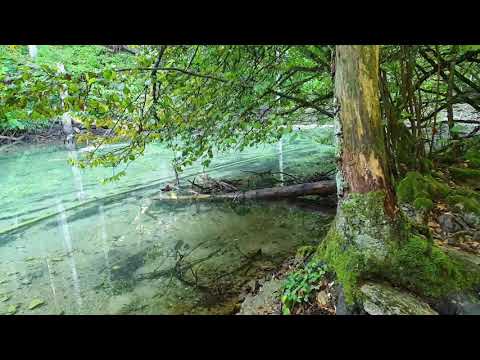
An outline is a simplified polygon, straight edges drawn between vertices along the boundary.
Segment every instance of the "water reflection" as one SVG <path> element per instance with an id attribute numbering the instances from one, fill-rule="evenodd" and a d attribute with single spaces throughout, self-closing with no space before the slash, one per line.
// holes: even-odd
<path id="1" fill-rule="evenodd" d="M 78 309 L 80 312 L 82 305 L 82 298 L 80 292 L 80 284 L 77 271 L 77 268 L 73 251 L 72 242 L 69 227 L 66 218 L 66 213 L 61 201 L 58 202 L 59 218 L 58 222 L 63 232 L 63 242 L 69 262 L 70 270 L 71 270 L 74 292 L 75 297 L 78 305 Z"/>

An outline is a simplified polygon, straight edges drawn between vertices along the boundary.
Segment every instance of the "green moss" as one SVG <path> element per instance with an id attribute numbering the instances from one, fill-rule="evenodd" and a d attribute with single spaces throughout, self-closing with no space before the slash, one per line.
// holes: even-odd
<path id="1" fill-rule="evenodd" d="M 422 297 L 434 299 L 439 298 L 454 292 L 469 289 L 480 283 L 480 269 L 473 269 L 457 259 L 451 258 L 440 249 L 421 237 L 413 235 L 403 244 L 390 244 L 388 255 L 384 261 L 368 259 L 355 245 L 348 243 L 337 231 L 333 225 L 324 241 L 317 251 L 316 258 L 323 260 L 336 275 L 344 290 L 346 303 L 350 305 L 357 303 L 362 299 L 358 288 L 364 280 L 383 280 L 411 291 Z"/>
<path id="2" fill-rule="evenodd" d="M 335 273 L 338 280 L 341 284 L 344 291 L 346 303 L 352 305 L 358 300 L 359 296 L 358 285 L 365 268 L 365 261 L 360 251 L 359 251 L 352 246 L 348 246 L 345 240 L 338 232 L 333 224 L 330 230 L 322 244 L 318 249 L 315 257 L 322 260 L 327 264 L 329 269 Z"/>
<path id="3" fill-rule="evenodd" d="M 380 191 L 364 193 L 353 193 L 349 194 L 349 197 L 342 202 L 341 208 L 343 212 L 346 217 L 350 216 L 361 216 L 366 218 L 373 219 L 384 216 L 383 204 L 384 202 L 385 196 L 384 192 Z"/>
<path id="4" fill-rule="evenodd" d="M 432 209 L 433 207 L 433 201 L 430 199 L 424 197 L 420 197 L 416 199 L 415 200 L 413 204 L 414 206 L 417 210 L 423 210 L 428 211 Z"/>
<path id="5" fill-rule="evenodd" d="M 439 248 L 428 243 L 428 241 L 418 236 L 412 236 L 407 243 L 398 246 L 392 250 L 380 276 L 383 274 L 384 278 L 390 282 L 403 287 L 424 297 L 431 298 L 439 298 L 453 292 L 471 288 L 480 282 L 480 270 L 473 271 L 463 263 L 450 257 Z"/>
<path id="6" fill-rule="evenodd" d="M 458 194 L 451 195 L 446 198 L 447 203 L 452 206 L 455 206 L 459 204 L 468 212 L 472 212 L 480 215 L 480 203 L 475 197 L 471 196 L 468 197 L 457 193 Z"/>
<path id="7" fill-rule="evenodd" d="M 450 190 L 447 184 L 442 181 L 436 179 L 430 175 L 423 175 L 417 172 L 409 172 L 399 183 L 396 190 L 398 199 L 401 202 L 413 203 L 417 198 L 438 199 L 443 198 L 449 194 Z"/>
<path id="8" fill-rule="evenodd" d="M 468 187 L 464 186 L 456 186 L 452 191 L 450 195 L 460 195 L 472 198 L 474 198 L 480 201 L 480 194 L 477 192 Z"/>
<path id="9" fill-rule="evenodd" d="M 480 152 L 479 150 L 475 148 L 468 149 L 464 157 L 465 160 L 468 161 L 470 167 L 477 169 L 480 169 Z"/>
<path id="10" fill-rule="evenodd" d="M 468 182 L 475 182 L 475 183 L 480 180 L 480 170 L 477 169 L 467 168 L 454 167 L 450 167 L 449 171 L 453 178 L 457 180 Z"/>
<path id="11" fill-rule="evenodd" d="M 315 253 L 316 249 L 316 247 L 311 245 L 305 245 L 307 246 L 302 246 L 297 249 L 295 258 L 300 261 L 303 261 L 309 258 L 311 255 Z"/>

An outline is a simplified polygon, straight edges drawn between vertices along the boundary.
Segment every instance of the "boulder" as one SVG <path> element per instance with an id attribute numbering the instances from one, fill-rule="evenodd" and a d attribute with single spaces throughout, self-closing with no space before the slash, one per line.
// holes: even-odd
<path id="1" fill-rule="evenodd" d="M 374 315 L 439 315 L 428 304 L 412 294 L 392 287 L 388 285 L 369 282 L 362 285 L 360 290 L 364 296 L 363 307 L 367 314 Z"/>
<path id="2" fill-rule="evenodd" d="M 462 216 L 463 219 L 465 223 L 469 226 L 473 228 L 477 228 L 480 224 L 480 217 L 477 215 L 473 213 L 464 213 Z"/>
<path id="3" fill-rule="evenodd" d="M 272 280 L 266 281 L 256 295 L 247 295 L 241 306 L 239 315 L 257 315 L 280 314 L 280 304 L 279 300 L 281 295 L 281 288 L 284 282 L 283 280 L 273 279 Z"/>
<path id="4" fill-rule="evenodd" d="M 439 215 L 438 222 L 442 230 L 445 234 L 452 233 L 462 230 L 461 226 L 453 215 L 449 213 L 445 213 L 440 216 Z"/>
<path id="5" fill-rule="evenodd" d="M 473 241 L 480 242 L 480 231 L 477 231 L 473 234 L 472 239 Z"/>
<path id="6" fill-rule="evenodd" d="M 433 306 L 441 315 L 480 315 L 480 297 L 478 293 L 472 292 L 467 293 L 455 294 L 443 299 Z"/>
<path id="7" fill-rule="evenodd" d="M 336 311 L 336 315 L 364 315 L 366 314 L 362 307 L 356 304 L 352 306 L 348 305 L 345 301 L 345 296 L 343 288 L 341 285 L 338 285 L 335 290 L 336 296 L 336 302 L 335 307 Z"/>

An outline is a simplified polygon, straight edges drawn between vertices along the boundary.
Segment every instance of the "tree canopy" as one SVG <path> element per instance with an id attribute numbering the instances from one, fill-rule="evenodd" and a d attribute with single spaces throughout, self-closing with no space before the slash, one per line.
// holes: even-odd
<path id="1" fill-rule="evenodd" d="M 275 141 L 292 128 L 292 124 L 306 118 L 324 122 L 334 117 L 333 96 L 334 46 L 240 45 L 160 45 L 156 46 L 133 46 L 122 54 L 129 61 L 104 63 L 94 66 L 65 64 L 65 72 L 61 72 L 55 62 L 34 62 L 27 56 L 16 56 L 14 61 L 4 62 L 0 74 L 0 124 L 17 119 L 36 119 L 55 118 L 68 110 L 88 128 L 93 126 L 109 128 L 116 136 L 99 138 L 89 134 L 80 136 L 79 141 L 87 141 L 96 148 L 76 164 L 80 166 L 106 166 L 119 167 L 119 176 L 123 174 L 121 164 L 127 164 L 142 154 L 147 143 L 160 140 L 175 152 L 175 167 L 179 170 L 200 159 L 206 167 L 216 150 L 241 149 L 259 142 Z M 422 165 L 421 159 L 429 156 L 420 144 L 433 142 L 438 127 L 437 114 L 461 102 L 480 110 L 480 89 L 478 85 L 480 54 L 479 46 L 392 46 L 381 46 L 380 65 L 382 117 L 385 125 L 388 148 L 397 162 L 394 167 L 395 175 Z M 464 119 L 453 119 L 449 114 L 449 129 L 453 134 Z M 109 151 L 96 150 L 103 144 L 120 142 L 124 145 Z M 3 47 L 2 54 L 19 52 L 18 47 Z M 408 150 L 412 144 L 417 148 L 415 157 L 408 156 Z M 480 130 L 480 122 L 471 135 Z M 61 92 L 67 94 L 62 102 Z"/>

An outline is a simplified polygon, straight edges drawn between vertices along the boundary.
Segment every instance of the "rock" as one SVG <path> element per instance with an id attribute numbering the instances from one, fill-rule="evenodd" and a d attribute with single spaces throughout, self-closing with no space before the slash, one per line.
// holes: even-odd
<path id="1" fill-rule="evenodd" d="M 470 293 L 454 294 L 443 299 L 437 303 L 432 306 L 442 315 L 480 315 L 480 295 L 473 292 Z"/>
<path id="2" fill-rule="evenodd" d="M 449 213 L 445 213 L 440 216 L 439 215 L 438 222 L 442 230 L 445 234 L 449 233 L 453 233 L 462 230 L 462 228 L 453 215 Z"/>
<path id="3" fill-rule="evenodd" d="M 412 205 L 404 203 L 405 204 L 401 204 L 400 207 L 403 213 L 407 216 L 409 220 L 414 221 L 416 221 L 416 213 L 415 209 Z"/>
<path id="4" fill-rule="evenodd" d="M 19 282 L 23 285 L 31 285 L 32 282 L 31 281 L 29 278 L 24 278 L 26 279 L 23 279 Z"/>
<path id="5" fill-rule="evenodd" d="M 447 254 L 448 255 L 453 257 L 463 262 L 469 263 L 470 265 L 475 266 L 475 267 L 480 266 L 480 256 L 475 254 L 474 254 L 464 251 L 452 247 L 446 246 L 441 246 L 442 250 L 444 250 Z"/>
<path id="6" fill-rule="evenodd" d="M 336 315 L 350 315 L 345 300 L 343 288 L 339 285 L 337 288 L 337 294 L 336 311 Z"/>
<path id="7" fill-rule="evenodd" d="M 321 290 L 317 295 L 317 302 L 320 307 L 324 307 L 328 305 L 329 301 L 328 293 L 324 290 Z"/>
<path id="8" fill-rule="evenodd" d="M 428 304 L 410 293 L 396 289 L 384 284 L 374 283 L 369 282 L 364 284 L 360 289 L 365 297 L 363 304 L 363 306 L 367 314 L 374 315 L 439 315 Z"/>
<path id="9" fill-rule="evenodd" d="M 479 226 L 480 224 L 480 217 L 473 213 L 466 213 L 462 215 L 464 222 L 469 226 L 473 228 L 475 228 Z"/>
<path id="10" fill-rule="evenodd" d="M 16 314 L 18 309 L 18 305 L 16 304 L 11 304 L 7 309 L 5 314 L 8 315 L 12 315 Z"/>
<path id="11" fill-rule="evenodd" d="M 336 310 L 336 315 L 361 315 L 366 314 L 363 309 L 359 306 L 358 305 L 350 306 L 345 302 L 345 296 L 343 288 L 341 285 L 338 285 L 335 290 L 336 296 L 336 302 L 335 306 Z"/>
<path id="12" fill-rule="evenodd" d="M 262 287 L 256 295 L 247 295 L 241 306 L 240 312 L 237 315 L 250 315 L 273 314 L 280 314 L 280 296 L 281 288 L 284 282 L 283 280 L 273 279 L 264 283 Z"/>
<path id="13" fill-rule="evenodd" d="M 447 244 L 452 245 L 457 245 L 465 242 L 466 241 L 471 240 L 471 233 L 467 231 L 459 231 L 455 233 L 448 237 L 447 242 Z"/>
<path id="14" fill-rule="evenodd" d="M 257 287 L 257 282 L 254 278 L 254 280 L 249 281 L 248 285 L 247 285 L 250 292 L 253 293 L 256 291 Z"/>
<path id="15" fill-rule="evenodd" d="M 480 231 L 477 231 L 473 234 L 472 239 L 473 241 L 480 242 Z"/>
<path id="16" fill-rule="evenodd" d="M 451 236 L 447 238 L 447 244 L 450 245 L 458 245 L 458 239 L 456 237 L 452 236 Z"/>

